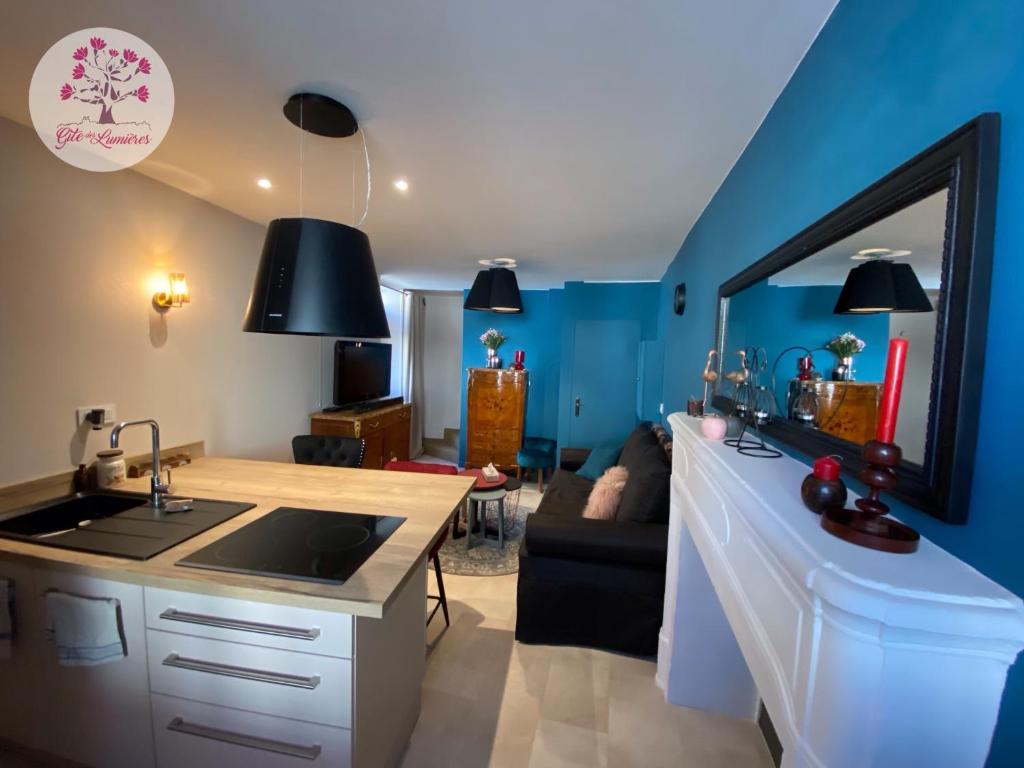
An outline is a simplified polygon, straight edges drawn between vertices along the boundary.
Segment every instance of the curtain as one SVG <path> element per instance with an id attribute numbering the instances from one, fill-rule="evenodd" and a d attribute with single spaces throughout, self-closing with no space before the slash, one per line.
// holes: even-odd
<path id="1" fill-rule="evenodd" d="M 410 456 L 414 458 L 422 455 L 424 426 L 423 408 L 425 404 L 424 389 L 424 346 L 425 324 L 425 298 L 415 292 L 406 292 L 403 297 L 404 301 L 403 324 L 403 382 L 402 393 L 405 401 L 413 404 L 410 428 Z"/>

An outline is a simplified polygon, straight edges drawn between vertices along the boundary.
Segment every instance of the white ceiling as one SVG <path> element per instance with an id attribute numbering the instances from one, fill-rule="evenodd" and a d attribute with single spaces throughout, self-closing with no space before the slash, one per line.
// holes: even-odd
<path id="1" fill-rule="evenodd" d="M 863 249 L 886 248 L 894 251 L 909 250 L 911 254 L 895 256 L 894 261 L 910 263 L 924 289 L 940 289 L 948 191 L 942 190 L 816 253 L 768 278 L 769 284 L 783 287 L 844 284 L 850 269 L 864 262 L 850 259 L 855 254 Z"/>
<path id="2" fill-rule="evenodd" d="M 516 257 L 523 287 L 551 287 L 568 280 L 659 279 L 683 239 L 760 124 L 833 8 L 837 0 L 433 0 L 173 0 L 94 0 L 5 3 L 0 114 L 28 125 L 27 86 L 38 58 L 60 37 L 87 26 L 108 26 L 132 32 L 152 44 L 168 65 L 175 83 L 176 115 L 165 141 L 137 170 L 260 223 L 299 213 L 298 175 L 299 132 L 280 115 L 286 97 L 297 90 L 317 90 L 346 102 L 361 121 L 369 147 L 374 189 L 366 223 L 382 278 L 392 286 L 443 289 L 468 287 L 480 258 Z M 308 137 L 304 152 L 303 214 L 351 223 L 366 191 L 361 140 Z M 404 197 L 391 186 L 396 177 L 408 178 L 411 188 Z M 265 193 L 253 184 L 262 175 L 273 180 L 274 190 Z"/>

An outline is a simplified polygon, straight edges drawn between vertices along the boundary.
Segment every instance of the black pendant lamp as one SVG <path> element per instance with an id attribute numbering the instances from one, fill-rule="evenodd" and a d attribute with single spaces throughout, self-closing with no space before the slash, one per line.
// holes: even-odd
<path id="1" fill-rule="evenodd" d="M 510 269 L 503 267 L 493 267 L 479 272 L 476 277 L 464 304 L 464 309 L 502 313 L 522 313 L 523 309 L 522 300 L 515 273 Z"/>
<path id="2" fill-rule="evenodd" d="M 864 263 L 850 271 L 834 308 L 834 314 L 855 314 L 929 312 L 934 309 L 911 266 L 905 263 L 897 263 L 884 259 L 875 259 Z"/>
<path id="3" fill-rule="evenodd" d="M 390 338 L 390 331 L 383 304 L 379 281 L 367 235 L 359 229 L 335 222 L 309 218 L 282 218 L 271 221 L 268 227 L 255 281 L 243 325 L 245 332 L 372 338 Z M 328 97 L 315 94 L 296 94 L 285 104 L 284 115 L 302 129 L 324 136 L 350 136 L 358 129 L 354 116 L 345 106 Z"/>
<path id="4" fill-rule="evenodd" d="M 337 336 L 364 338 L 391 338 L 368 237 L 360 230 L 335 222 L 306 218 L 285 218 L 270 221 L 243 328 L 247 332 Z"/>

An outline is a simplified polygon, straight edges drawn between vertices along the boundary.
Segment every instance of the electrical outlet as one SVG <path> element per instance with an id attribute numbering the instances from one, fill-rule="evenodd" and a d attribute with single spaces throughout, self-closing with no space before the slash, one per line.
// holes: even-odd
<path id="1" fill-rule="evenodd" d="M 91 423 L 86 421 L 86 416 L 94 410 L 101 409 L 105 412 L 102 426 L 106 427 L 115 425 L 116 419 L 116 406 L 113 404 L 97 404 L 99 405 L 81 406 L 76 409 L 76 426 L 80 427 L 84 423 L 92 427 Z"/>

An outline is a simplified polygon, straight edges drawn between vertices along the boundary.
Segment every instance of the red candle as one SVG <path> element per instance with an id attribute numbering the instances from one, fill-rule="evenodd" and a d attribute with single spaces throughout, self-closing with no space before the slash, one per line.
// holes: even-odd
<path id="1" fill-rule="evenodd" d="M 815 460 L 813 464 L 813 474 L 817 479 L 834 482 L 838 480 L 841 468 L 839 462 L 835 459 L 829 456 L 825 456 Z"/>
<path id="2" fill-rule="evenodd" d="M 890 340 L 885 378 L 882 390 L 876 437 L 879 442 L 890 443 L 894 441 L 896 424 L 906 361 L 908 346 L 908 340 L 901 338 L 894 338 Z"/>

